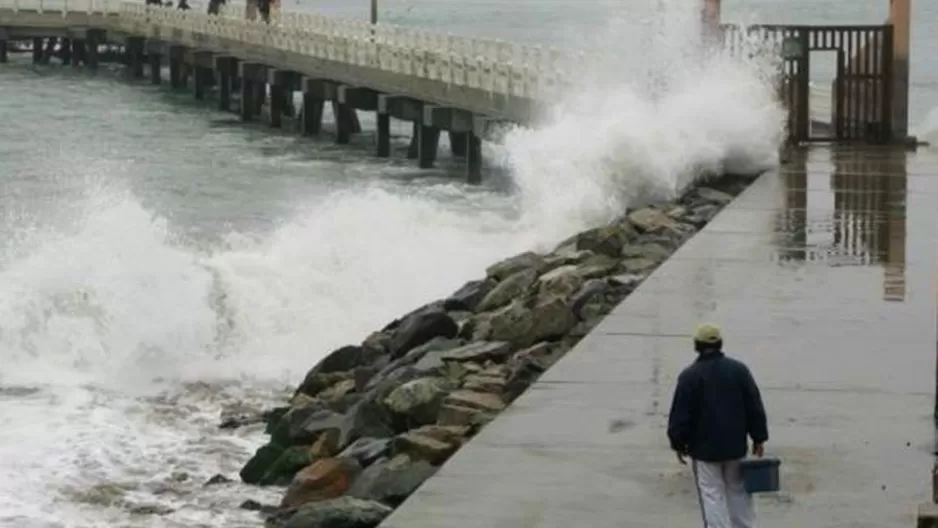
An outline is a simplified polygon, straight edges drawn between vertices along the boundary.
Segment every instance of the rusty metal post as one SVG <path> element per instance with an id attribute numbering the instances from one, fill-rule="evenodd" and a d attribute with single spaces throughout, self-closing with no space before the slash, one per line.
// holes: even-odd
<path id="1" fill-rule="evenodd" d="M 911 0 L 890 0 L 890 21 L 893 27 L 893 44 L 892 57 L 893 61 L 892 104 L 892 127 L 894 140 L 901 141 L 908 137 L 909 89 L 910 28 L 911 24 Z"/>

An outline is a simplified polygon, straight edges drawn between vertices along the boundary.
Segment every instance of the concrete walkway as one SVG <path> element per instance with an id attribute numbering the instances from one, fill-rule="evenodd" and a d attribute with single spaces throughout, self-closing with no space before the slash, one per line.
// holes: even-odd
<path id="1" fill-rule="evenodd" d="M 748 363 L 761 386 L 771 424 L 767 453 L 782 458 L 782 493 L 758 497 L 760 528 L 913 527 L 917 504 L 929 500 L 934 441 L 933 412 L 936 369 L 936 255 L 938 251 L 938 157 L 926 151 L 874 150 L 856 148 L 815 149 L 797 157 L 780 172 L 764 175 L 652 276 L 589 336 L 448 463 L 381 526 L 397 528 L 646 528 L 700 527 L 702 523 L 689 473 L 668 449 L 664 428 L 677 373 L 694 358 L 689 335 L 699 321 L 710 320 L 723 326 L 727 350 Z"/>

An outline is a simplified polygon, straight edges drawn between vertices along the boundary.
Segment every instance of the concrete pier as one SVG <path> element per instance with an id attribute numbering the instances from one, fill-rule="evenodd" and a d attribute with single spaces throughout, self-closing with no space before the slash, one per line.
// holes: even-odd
<path id="1" fill-rule="evenodd" d="M 168 64 L 170 89 L 191 91 L 196 101 L 217 96 L 217 106 L 223 110 L 231 110 L 233 91 L 240 92 L 238 113 L 243 121 L 256 121 L 260 115 L 267 115 L 271 128 L 283 128 L 285 117 L 297 117 L 301 134 L 314 137 L 321 133 L 324 105 L 331 104 L 335 121 L 335 141 L 339 144 L 348 144 L 354 135 L 362 131 L 358 112 L 375 112 L 377 125 L 375 155 L 384 158 L 392 156 L 390 120 L 397 119 L 413 122 L 413 133 L 406 157 L 422 168 L 433 168 L 439 155 L 439 134 L 448 133 L 451 156 L 465 159 L 466 181 L 479 184 L 482 175 L 481 148 L 485 135 L 474 136 L 473 118 L 486 116 L 458 105 L 452 106 L 428 103 L 430 99 L 409 95 L 417 88 L 409 88 L 402 93 L 390 92 L 362 82 L 346 83 L 344 69 L 314 68 L 321 76 L 303 75 L 304 68 L 284 68 L 265 51 L 247 50 L 241 45 L 225 45 L 225 51 L 216 50 L 201 37 L 192 39 L 146 30 L 128 32 L 125 27 L 112 32 L 69 15 L 60 18 L 44 12 L 21 15 L 19 10 L 16 15 L 24 19 L 24 26 L 17 30 L 26 35 L 35 31 L 35 60 L 38 64 L 48 59 L 41 48 L 43 43 L 56 44 L 50 33 L 69 38 L 62 45 L 72 47 L 72 53 L 62 53 L 64 63 L 68 60 L 76 67 L 83 63 L 93 70 L 100 60 L 97 51 L 99 45 L 112 44 L 122 47 L 129 79 L 142 79 L 148 76 L 151 84 L 162 85 L 162 67 Z M 492 97 L 463 90 L 462 98 L 469 97 L 481 104 L 489 104 Z M 525 103 L 507 112 L 534 117 L 534 112 Z M 302 111 L 295 110 L 292 94 L 297 91 L 302 92 Z M 435 100 L 451 99 L 447 96 Z"/>
<path id="2" fill-rule="evenodd" d="M 933 511 L 931 486 L 935 434 L 936 346 L 936 257 L 938 245 L 934 211 L 938 208 L 938 156 L 931 152 L 869 147 L 820 148 L 791 153 L 792 162 L 776 172 L 765 174 L 656 271 L 582 341 L 440 469 L 380 526 L 387 528 L 487 528 L 503 526 L 621 528 L 701 526 L 700 511 L 688 467 L 678 464 L 668 446 L 665 429 L 676 376 L 694 357 L 689 336 L 697 322 L 714 321 L 723 327 L 727 352 L 747 362 L 760 385 L 770 421 L 767 454 L 781 458 L 781 493 L 757 496 L 758 526 L 765 528 L 915 527 L 917 515 Z"/>

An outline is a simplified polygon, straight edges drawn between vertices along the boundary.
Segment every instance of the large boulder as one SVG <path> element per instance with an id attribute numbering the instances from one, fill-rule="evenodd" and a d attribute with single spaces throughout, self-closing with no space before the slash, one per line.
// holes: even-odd
<path id="1" fill-rule="evenodd" d="M 362 467 L 367 467 L 383 457 L 390 451 L 391 438 L 359 438 L 337 455 L 338 458 L 354 458 Z"/>
<path id="2" fill-rule="evenodd" d="M 503 260 L 486 268 L 487 277 L 500 281 L 520 271 L 529 269 L 534 270 L 537 274 L 543 267 L 545 262 L 543 257 L 533 252 L 528 251 Z"/>
<path id="3" fill-rule="evenodd" d="M 309 446 L 292 446 L 283 450 L 280 455 L 266 470 L 261 478 L 256 484 L 261 485 L 286 485 L 292 480 L 296 473 L 308 465 L 313 461 L 313 454 Z"/>
<path id="4" fill-rule="evenodd" d="M 338 348 L 326 356 L 313 370 L 313 372 L 322 373 L 349 371 L 356 367 L 367 365 L 376 358 L 381 355 L 381 350 L 366 346 L 349 345 Z"/>
<path id="5" fill-rule="evenodd" d="M 592 279 L 585 282 L 571 299 L 571 309 L 578 319 L 582 320 L 594 317 L 598 309 L 602 307 L 605 301 L 605 295 L 611 289 L 606 281 L 598 279 Z"/>
<path id="6" fill-rule="evenodd" d="M 348 496 L 377 501 L 395 507 L 399 505 L 419 487 L 422 483 L 436 472 L 438 468 L 423 460 L 414 461 L 408 456 L 402 454 L 390 459 L 378 462 L 365 470 L 355 481 L 347 494 Z"/>
<path id="7" fill-rule="evenodd" d="M 530 309 L 523 302 L 517 301 L 494 313 L 488 321 L 488 338 L 493 340 L 508 341 L 516 347 L 526 347 L 540 341 L 561 337 L 574 327 L 577 321 L 572 311 L 562 299 L 554 297 L 538 298 Z"/>
<path id="8" fill-rule="evenodd" d="M 623 248 L 635 233 L 635 229 L 627 223 L 621 222 L 613 224 L 599 227 L 583 232 L 576 236 L 576 250 L 586 250 L 613 257 L 617 257 Z"/>
<path id="9" fill-rule="evenodd" d="M 718 190 L 703 186 L 696 188 L 694 195 L 695 194 L 705 201 L 720 205 L 725 205 L 732 201 L 734 198 L 731 194 Z"/>
<path id="10" fill-rule="evenodd" d="M 483 312 L 493 310 L 505 305 L 517 298 L 522 296 L 536 280 L 538 276 L 538 270 L 529 268 L 521 270 L 506 278 L 487 294 L 477 307 L 478 311 Z"/>
<path id="11" fill-rule="evenodd" d="M 415 348 L 402 357 L 394 361 L 383 371 L 382 375 L 405 366 L 413 366 L 416 362 L 417 366 L 413 367 L 420 372 L 426 372 L 428 369 L 419 366 L 421 360 L 425 357 L 461 347 L 467 343 L 464 339 L 450 339 L 438 337 L 420 346 Z"/>
<path id="12" fill-rule="evenodd" d="M 448 405 L 469 408 L 491 413 L 499 412 L 505 408 L 505 404 L 497 394 L 476 391 L 474 390 L 462 390 L 451 393 L 447 396 L 444 403 Z"/>
<path id="13" fill-rule="evenodd" d="M 487 360 L 502 361 L 511 351 L 511 344 L 503 341 L 487 341 L 483 340 L 470 343 L 454 349 L 434 351 L 424 356 L 414 367 L 418 371 L 425 372 L 438 370 L 443 368 L 447 362 L 483 362 Z"/>
<path id="14" fill-rule="evenodd" d="M 384 401 L 386 407 L 398 415 L 404 417 L 411 426 L 431 424 L 435 423 L 441 402 L 448 392 L 453 389 L 452 383 L 446 378 L 431 377 L 413 380 L 398 387 L 389 394 Z"/>
<path id="15" fill-rule="evenodd" d="M 316 396 L 322 391 L 341 381 L 352 378 L 352 374 L 344 371 L 336 372 L 319 372 L 315 366 L 306 375 L 294 395 L 303 394 L 310 396 Z"/>
<path id="16" fill-rule="evenodd" d="M 263 480 L 269 469 L 278 459 L 284 452 L 286 448 L 280 445 L 269 443 L 258 448 L 255 453 L 242 468 L 239 473 L 241 480 L 248 484 L 258 484 Z"/>
<path id="17" fill-rule="evenodd" d="M 431 310 L 417 313 L 403 320 L 392 335 L 390 346 L 391 354 L 394 359 L 401 357 L 411 350 L 437 337 L 452 338 L 458 334 L 458 326 L 449 315 L 441 310 Z"/>
<path id="18" fill-rule="evenodd" d="M 375 528 L 392 512 L 391 508 L 378 502 L 359 499 L 352 497 L 342 497 L 334 499 L 309 504 L 293 512 L 285 523 L 274 523 L 279 528 Z"/>
<path id="19" fill-rule="evenodd" d="M 332 411 L 328 409 L 312 406 L 310 407 L 295 408 L 288 412 L 282 419 L 287 424 L 287 445 L 311 444 L 325 432 L 334 431 L 337 436 L 337 443 L 343 448 L 350 440 L 350 426 L 346 416 Z"/>
<path id="20" fill-rule="evenodd" d="M 466 426 L 474 428 L 484 425 L 494 418 L 494 414 L 477 409 L 444 402 L 440 410 L 437 424 L 444 426 Z"/>
<path id="21" fill-rule="evenodd" d="M 506 378 L 502 375 L 494 375 L 484 371 L 483 373 L 467 375 L 463 381 L 462 388 L 479 392 L 496 394 L 501 392 L 504 388 L 506 383 Z"/>
<path id="22" fill-rule="evenodd" d="M 316 502 L 336 498 L 344 494 L 349 488 L 356 477 L 360 474 L 362 469 L 356 460 L 340 458 L 328 458 L 319 460 L 306 467 L 297 473 L 290 484 L 280 504 L 280 508 L 295 508 L 311 502 Z"/>
<path id="23" fill-rule="evenodd" d="M 448 312 L 457 311 L 463 311 L 474 312 L 479 303 L 496 285 L 497 281 L 491 278 L 487 278 L 483 280 L 477 280 L 468 282 L 462 287 L 444 300 L 443 308 Z"/>
<path id="24" fill-rule="evenodd" d="M 682 220 L 694 226 L 699 229 L 706 225 L 720 211 L 720 207 L 709 203 L 703 203 L 705 204 L 692 206 L 691 209 L 681 216 Z"/>
<path id="25" fill-rule="evenodd" d="M 658 261 L 648 258 L 639 257 L 637 258 L 631 258 L 621 261 L 618 268 L 622 273 L 629 274 L 644 274 L 656 267 L 659 263 Z"/>
<path id="26" fill-rule="evenodd" d="M 392 440 L 392 453 L 396 456 L 404 453 L 414 460 L 425 460 L 431 464 L 437 466 L 441 464 L 461 446 L 470 430 L 468 427 L 452 426 L 429 425 L 400 434 Z"/>
<path id="27" fill-rule="evenodd" d="M 628 216 L 628 220 L 635 226 L 640 233 L 650 233 L 659 232 L 663 230 L 675 230 L 679 229 L 678 222 L 659 209 L 648 207 L 631 212 Z"/>
<path id="28" fill-rule="evenodd" d="M 239 473 L 241 480 L 247 484 L 266 485 L 283 485 L 289 482 L 298 471 L 313 461 L 309 446 L 285 446 L 272 442 L 257 449 L 255 453 L 242 468 Z"/>
<path id="29" fill-rule="evenodd" d="M 254 424 L 258 423 L 262 423 L 266 421 L 266 413 L 259 408 L 250 405 L 242 402 L 237 402 L 223 405 L 220 414 L 220 423 L 219 428 L 226 429 L 232 429 Z"/>
<path id="30" fill-rule="evenodd" d="M 619 262 L 619 258 L 613 257 L 606 255 L 596 254 L 585 259 L 577 265 L 578 269 L 578 274 L 584 279 L 590 279 L 594 278 L 605 277 L 612 274 L 616 268 Z"/>
<path id="31" fill-rule="evenodd" d="M 532 384 L 551 366 L 570 349 L 570 346 L 559 343 L 552 343 L 542 342 L 516 353 L 509 362 L 510 370 L 502 398 L 507 402 L 511 402 L 519 396 Z"/>
<path id="32" fill-rule="evenodd" d="M 627 259 L 634 258 L 644 258 L 658 261 L 662 261 L 666 259 L 672 254 L 673 250 L 664 245 L 656 243 L 645 243 L 626 247 L 622 252 L 622 257 Z"/>
<path id="33" fill-rule="evenodd" d="M 420 372 L 413 368 L 406 366 L 375 377 L 360 401 L 350 408 L 346 414 L 349 419 L 350 433 L 350 438 L 372 437 L 379 438 L 390 437 L 407 428 L 406 420 L 400 421 L 386 406 L 386 398 L 394 390 L 400 386 L 412 380 L 423 377 Z"/>
<path id="34" fill-rule="evenodd" d="M 564 265 L 543 274 L 537 279 L 539 294 L 554 297 L 568 298 L 578 291 L 584 280 L 577 265 Z"/>
<path id="35" fill-rule="evenodd" d="M 423 314 L 435 312 L 445 311 L 443 307 L 445 301 L 439 300 L 424 305 L 400 317 L 393 320 L 378 332 L 386 335 L 390 338 L 393 334 L 401 325 L 405 321 Z M 386 344 L 385 350 L 390 351 L 390 339 Z"/>

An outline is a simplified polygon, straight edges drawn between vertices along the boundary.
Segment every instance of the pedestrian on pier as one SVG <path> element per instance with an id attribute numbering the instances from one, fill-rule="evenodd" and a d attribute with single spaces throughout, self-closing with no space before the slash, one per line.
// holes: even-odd
<path id="1" fill-rule="evenodd" d="M 683 370 L 679 376 L 671 407 L 667 432 L 670 444 L 681 464 L 686 464 L 685 457 L 689 456 L 705 528 L 752 528 L 756 519 L 751 496 L 745 489 L 739 463 L 746 457 L 748 449 L 747 435 L 752 439 L 752 455 L 763 457 L 763 445 L 768 440 L 767 421 L 759 389 L 748 367 L 742 362 L 725 355 L 722 348 L 723 342 L 719 328 L 711 323 L 699 325 L 694 335 L 694 347 L 698 356 L 694 362 Z"/>

